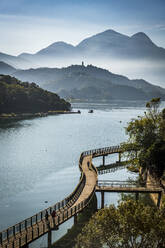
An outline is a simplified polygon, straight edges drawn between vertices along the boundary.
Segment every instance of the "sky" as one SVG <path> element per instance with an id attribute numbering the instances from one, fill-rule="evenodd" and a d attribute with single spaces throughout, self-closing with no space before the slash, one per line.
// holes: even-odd
<path id="1" fill-rule="evenodd" d="M 113 29 L 116 31 L 130 36 L 138 32 L 145 32 L 157 45 L 165 48 L 165 0 L 80 0 L 0 0 L 0 51 L 8 54 L 17 55 L 23 52 L 34 53 L 56 41 L 64 41 L 73 45 L 77 45 L 82 40 L 97 33 L 102 32 L 108 29 Z"/>

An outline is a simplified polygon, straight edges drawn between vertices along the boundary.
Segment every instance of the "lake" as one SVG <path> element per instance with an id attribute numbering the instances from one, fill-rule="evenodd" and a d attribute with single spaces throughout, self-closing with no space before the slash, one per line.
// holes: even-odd
<path id="1" fill-rule="evenodd" d="M 86 150 L 108 146 L 118 145 L 127 139 L 124 128 L 129 120 L 143 114 L 145 110 L 143 102 L 121 103 L 113 102 L 115 103 L 76 103 L 72 104 L 74 110 L 80 109 L 82 114 L 72 114 L 51 116 L 1 124 L 0 129 L 0 224 L 0 231 L 32 215 L 64 198 L 73 191 L 79 180 L 80 174 L 78 166 L 79 157 L 81 152 Z M 100 179 L 120 179 L 125 180 L 129 177 L 135 177 L 133 174 L 123 169 L 110 174 L 99 176 Z M 62 236 L 72 224 L 74 220 L 70 220 L 65 223 L 53 234 L 54 240 Z M 112 203 L 116 204 L 120 196 L 117 194 L 106 194 L 106 204 Z M 30 247 L 45 247 L 45 236 L 39 240 L 31 244 Z M 117 155 L 112 155 L 105 159 L 107 163 L 117 161 Z M 101 164 L 101 159 L 94 159 L 96 165 Z M 93 114 L 88 113 L 88 109 L 95 109 Z"/>

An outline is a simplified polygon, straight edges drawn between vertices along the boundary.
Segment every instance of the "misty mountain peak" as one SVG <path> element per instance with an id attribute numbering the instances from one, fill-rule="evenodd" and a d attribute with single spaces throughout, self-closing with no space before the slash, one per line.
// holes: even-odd
<path id="1" fill-rule="evenodd" d="M 43 49 L 36 53 L 39 55 L 46 55 L 44 54 L 49 55 L 47 54 L 51 55 L 49 54 L 53 55 L 54 53 L 57 54 L 67 52 L 65 53 L 71 52 L 72 52 L 72 51 L 74 48 L 75 47 L 70 44 L 66 43 L 62 41 L 57 41 L 59 42 L 55 42 L 50 45 L 47 47 Z"/>
<path id="2" fill-rule="evenodd" d="M 145 33 L 139 32 L 131 36 L 126 35 L 118 32 L 112 29 L 107 29 L 102 32 L 98 33 L 83 40 L 76 46 L 67 43 L 62 41 L 55 42 L 33 54 L 23 53 L 18 56 L 12 56 L 4 53 L 0 53 L 0 60 L 6 62 L 15 67 L 27 68 L 32 67 L 47 67 L 48 65 L 52 67 L 58 64 L 63 65 L 69 64 L 68 62 L 72 64 L 77 63 L 80 61 L 87 61 L 92 62 L 101 61 L 105 64 L 110 62 L 110 64 L 114 61 L 123 59 L 134 60 L 140 59 L 144 60 L 148 63 L 160 60 L 160 63 L 165 60 L 165 49 L 157 46 L 152 41 Z"/>
<path id="3" fill-rule="evenodd" d="M 58 48 L 63 47 L 61 48 L 66 47 L 73 47 L 73 46 L 67 43 L 62 41 L 57 41 L 59 42 L 55 42 L 48 46 L 47 49 L 49 48 L 50 49 L 54 49 L 55 47 L 55 50 L 58 46 Z"/>
<path id="4" fill-rule="evenodd" d="M 103 35 L 108 36 L 127 36 L 125 35 L 124 35 L 112 29 L 107 29 L 109 30 L 105 30 L 104 32 L 98 34 L 98 35 L 102 35 L 105 36 Z"/>
<path id="5" fill-rule="evenodd" d="M 139 32 L 135 34 L 130 38 L 132 38 L 138 40 L 147 42 L 152 43 L 151 39 L 144 33 L 143 32 Z"/>
<path id="6" fill-rule="evenodd" d="M 109 47 L 126 41 L 130 38 L 129 37 L 120 33 L 117 32 L 111 29 L 109 29 L 97 34 L 86 39 L 85 38 L 82 42 L 81 41 L 77 47 L 85 48 L 89 48 L 93 50 L 95 50 L 99 49 L 103 50 L 107 47 Z"/>
<path id="7" fill-rule="evenodd" d="M 8 64 L 2 61 L 0 61 L 0 74 L 10 74 L 16 71 L 16 69 Z"/>

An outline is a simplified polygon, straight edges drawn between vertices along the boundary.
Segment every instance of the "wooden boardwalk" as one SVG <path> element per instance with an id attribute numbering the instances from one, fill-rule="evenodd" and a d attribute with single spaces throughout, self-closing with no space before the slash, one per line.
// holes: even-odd
<path id="1" fill-rule="evenodd" d="M 122 187 L 118 186 L 96 186 L 96 192 L 102 192 L 100 191 L 109 192 L 114 192 L 123 193 L 121 192 L 130 193 L 137 193 L 135 192 L 142 193 L 153 193 L 157 194 L 162 192 L 162 190 L 159 186 L 159 188 L 151 187 L 152 188 L 141 187 L 132 187 L 131 185 L 129 186 L 120 186 Z"/>
<path id="2" fill-rule="evenodd" d="M 80 203 L 86 199 L 87 199 L 90 194 L 92 193 L 95 188 L 97 180 L 97 174 L 95 170 L 93 169 L 92 164 L 92 157 L 90 154 L 89 156 L 85 156 L 82 163 L 82 169 L 86 177 L 86 181 L 85 186 L 81 194 L 77 200 L 74 204 L 73 207 Z M 89 162 L 89 167 L 88 165 Z"/>
<path id="3" fill-rule="evenodd" d="M 79 162 L 79 166 L 81 173 L 81 177 L 79 182 L 77 186 L 73 192 L 67 197 L 65 199 L 25 220 L 5 230 L 0 232 L 0 248 L 27 248 L 29 244 L 43 235 L 48 233 L 48 247 L 51 247 L 51 230 L 57 230 L 60 225 L 72 217 L 77 218 L 77 213 L 81 212 L 89 203 L 93 196 L 96 191 L 104 192 L 132 192 L 140 191 L 151 192 L 151 189 L 147 191 L 148 189 L 141 188 L 135 189 L 137 188 L 122 187 L 118 187 L 110 185 L 101 185 L 97 183 L 98 177 L 97 169 L 93 166 L 92 162 L 92 158 L 103 156 L 103 165 L 105 165 L 105 158 L 108 154 L 119 153 L 119 162 L 120 160 L 120 155 L 122 151 L 119 146 L 113 146 L 104 148 L 91 150 L 83 152 L 80 157 Z M 51 214 L 55 209 L 56 213 L 56 217 L 52 217 Z M 45 213 L 48 212 L 48 220 L 45 219 Z"/>
<path id="4" fill-rule="evenodd" d="M 81 162 L 79 164 L 81 172 L 81 178 L 79 183 L 77 187 L 73 193 L 69 197 L 65 199 L 61 202 L 37 214 L 12 227 L 10 227 L 6 230 L 0 233 L 0 248 L 15 248 L 24 247 L 22 248 L 28 247 L 28 244 L 37 239 L 43 235 L 50 232 L 52 230 L 58 229 L 58 226 L 66 221 L 72 217 L 75 216 L 84 209 L 89 202 L 95 192 L 95 188 L 97 180 L 97 173 L 96 169 L 92 166 L 92 155 L 82 155 L 80 158 Z M 56 210 L 56 217 L 53 218 L 50 213 L 54 210 Z M 48 222 L 45 217 L 46 210 L 48 211 L 49 215 Z"/>
<path id="5" fill-rule="evenodd" d="M 158 194 L 157 203 L 157 207 L 159 208 L 160 206 L 163 189 L 158 185 L 152 185 L 154 184 L 148 185 L 147 183 L 147 187 L 145 186 L 137 185 L 136 182 L 132 181 L 120 181 L 102 180 L 101 182 L 101 180 L 97 182 L 96 191 L 97 192 L 101 192 L 101 208 L 104 208 L 104 193 L 107 192 L 127 193 L 135 193 L 136 200 L 140 199 L 139 198 L 139 194 L 142 193 Z"/>

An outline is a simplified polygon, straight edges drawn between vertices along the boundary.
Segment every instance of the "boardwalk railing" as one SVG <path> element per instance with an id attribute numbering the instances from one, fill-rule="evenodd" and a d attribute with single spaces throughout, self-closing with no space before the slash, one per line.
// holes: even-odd
<path id="1" fill-rule="evenodd" d="M 120 170 L 126 167 L 126 165 L 118 162 L 119 163 L 112 163 L 107 165 L 103 167 L 97 168 L 98 174 L 100 175 L 105 174 L 110 172 L 114 172 L 118 170 Z"/>
<path id="2" fill-rule="evenodd" d="M 50 207 L 43 210 L 33 216 L 22 221 L 8 228 L 0 233 L 0 248 L 4 241 L 9 241 L 10 237 L 14 237 L 19 236 L 19 245 L 15 246 L 14 240 L 12 246 L 13 247 L 20 247 L 25 244 L 34 240 L 48 231 L 48 228 L 45 221 L 45 218 L 46 210 L 50 216 L 54 209 L 57 213 L 57 214 L 53 223 L 53 220 L 50 221 L 50 226 L 52 229 L 54 225 L 58 226 L 73 216 L 87 206 L 89 202 L 92 198 L 95 191 L 96 184 L 93 186 L 93 190 L 91 194 L 84 200 L 78 204 L 76 206 L 72 207 L 75 202 L 77 201 L 83 190 L 86 183 L 86 177 L 82 169 L 82 161 L 85 156 L 90 156 L 94 157 L 101 156 L 108 154 L 116 153 L 121 152 L 120 146 L 111 146 L 113 147 L 108 147 L 91 150 L 83 152 L 80 157 L 79 162 L 79 166 L 81 173 L 81 177 L 79 182 L 77 186 L 73 192 L 67 197 L 63 200 Z M 92 168 L 97 175 L 97 169 L 91 164 Z M 37 233 L 34 239 L 34 232 L 33 227 L 35 228 Z M 4 246 L 7 248 L 9 245 Z M 27 235 L 23 235 L 24 232 Z M 28 229 L 28 234 L 26 233 Z"/>
<path id="3" fill-rule="evenodd" d="M 121 187 L 127 188 L 127 187 L 129 188 L 146 187 L 145 183 L 143 184 L 141 183 L 140 185 L 138 182 L 130 180 L 131 181 L 124 181 L 114 180 L 116 181 L 112 180 L 100 180 L 97 182 L 97 186 L 100 187 L 118 187 L 123 188 Z M 151 187 L 150 188 L 154 187 L 158 187 L 158 185 L 156 184 L 147 184 L 147 187 Z M 160 189 L 160 186 L 159 187 Z"/>
<path id="4" fill-rule="evenodd" d="M 68 205 L 73 205 L 80 195 L 84 187 L 86 179 L 84 174 L 82 174 L 79 183 L 75 189 L 72 194 L 71 194 L 63 200 L 50 207 L 45 209 L 34 215 L 29 218 L 26 219 L 5 230 L 0 233 L 0 244 L 1 244 L 3 240 L 7 239 L 11 236 L 15 236 L 16 234 L 25 230 L 29 227 L 31 227 L 35 224 L 36 224 L 45 219 L 46 210 L 50 216 L 53 210 L 58 211 L 60 211 Z"/>
<path id="5" fill-rule="evenodd" d="M 43 210 L 31 217 L 26 219 L 21 222 L 18 223 L 13 226 L 12 226 L 1 232 L 0 233 L 0 244 L 2 244 L 3 240 L 9 239 L 9 237 L 14 236 L 18 233 L 19 233 L 25 230 L 29 227 L 32 227 L 33 225 L 38 223 L 45 219 L 46 210 L 50 216 L 53 210 L 58 211 L 60 211 L 66 207 L 68 207 L 74 204 L 80 195 L 85 185 L 86 179 L 84 174 L 82 171 L 81 176 L 79 183 L 73 192 L 67 197 L 63 200 L 50 207 Z"/>
<path id="6" fill-rule="evenodd" d="M 86 151 L 82 153 L 82 156 L 87 156 L 92 155 L 92 157 L 102 156 L 103 155 L 115 153 L 122 152 L 122 148 L 121 150 L 120 146 L 110 146 L 112 147 L 108 147 L 96 149 Z"/>

